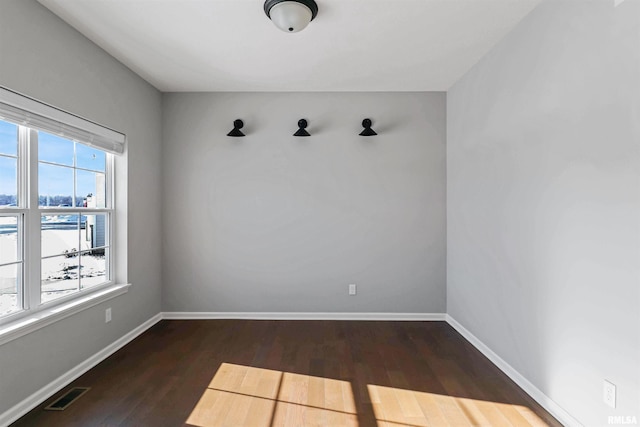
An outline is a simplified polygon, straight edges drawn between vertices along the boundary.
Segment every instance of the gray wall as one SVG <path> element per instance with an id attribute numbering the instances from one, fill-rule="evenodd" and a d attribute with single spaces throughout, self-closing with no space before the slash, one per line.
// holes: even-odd
<path id="1" fill-rule="evenodd" d="M 120 241 L 128 237 L 128 243 L 119 253 L 118 264 L 123 267 L 118 274 L 118 282 L 128 281 L 133 284 L 128 293 L 9 343 L 0 347 L 0 414 L 119 338 L 160 311 L 161 292 L 160 217 L 160 141 L 161 97 L 159 92 L 47 10 L 33 0 L 1 0 L 0 5 L 0 85 L 7 87 L 126 133 L 128 137 L 128 169 L 124 158 L 118 160 L 116 167 L 120 182 L 127 186 L 119 191 L 118 208 L 128 208 L 128 222 L 118 222 Z M 104 324 L 104 308 L 110 306 L 113 311 L 113 322 Z"/>
<path id="2" fill-rule="evenodd" d="M 612 1 L 584 2 L 550 1 L 539 6 L 448 93 L 447 187 L 448 207 L 448 313 L 567 411 L 587 426 L 606 425 L 608 415 L 640 416 L 640 112 L 640 1 L 628 0 L 615 9 Z M 603 378 L 618 385 L 618 409 L 611 409 L 603 404 Z"/>
<path id="3" fill-rule="evenodd" d="M 240 93 L 163 95 L 163 241 L 164 260 L 163 307 L 164 311 L 267 312 L 445 312 L 445 93 Z M 245 119 L 247 137 L 234 139 L 225 136 L 235 118 Z M 362 119 L 370 116 L 379 135 L 370 139 L 358 136 Z M 292 137 L 299 118 L 309 119 L 311 138 Z M 358 284 L 358 296 L 347 297 L 347 284 Z"/>

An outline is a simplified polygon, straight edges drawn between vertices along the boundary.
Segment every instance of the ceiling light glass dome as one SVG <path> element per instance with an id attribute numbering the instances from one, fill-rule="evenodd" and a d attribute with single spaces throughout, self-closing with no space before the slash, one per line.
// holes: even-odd
<path id="1" fill-rule="evenodd" d="M 277 27 L 283 31 L 291 33 L 299 32 L 307 26 L 311 20 L 313 20 L 317 14 L 318 10 L 317 4 L 312 0 L 267 0 L 264 5 L 265 12 Z"/>

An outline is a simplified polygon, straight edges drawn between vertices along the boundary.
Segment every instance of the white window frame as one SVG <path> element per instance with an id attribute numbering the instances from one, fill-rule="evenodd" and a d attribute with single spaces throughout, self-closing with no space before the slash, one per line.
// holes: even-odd
<path id="1" fill-rule="evenodd" d="M 18 203 L 16 207 L 0 207 L 0 215 L 18 216 L 18 247 L 22 261 L 22 277 L 18 279 L 18 296 L 23 307 L 20 311 L 0 317 L 0 345 L 66 317 L 127 292 L 130 284 L 116 284 L 116 256 L 115 155 L 123 153 L 126 137 L 122 134 L 72 114 L 0 87 L 0 120 L 18 125 Z M 56 214 L 78 213 L 83 216 L 98 213 L 109 215 L 106 224 L 108 281 L 41 304 L 41 267 L 42 263 L 41 244 L 41 215 Z M 105 181 L 105 208 L 69 207 L 39 207 L 38 174 L 38 131 L 44 131 L 106 152 Z M 75 171 L 84 169 L 76 167 L 75 159 L 73 167 Z M 74 201 L 76 195 L 74 178 Z"/>

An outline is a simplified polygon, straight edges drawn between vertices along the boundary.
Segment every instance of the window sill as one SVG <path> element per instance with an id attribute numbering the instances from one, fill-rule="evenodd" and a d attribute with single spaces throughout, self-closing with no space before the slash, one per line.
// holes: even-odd
<path id="1" fill-rule="evenodd" d="M 108 287 L 62 304 L 47 308 L 12 322 L 0 326 L 0 345 L 4 344 L 68 317 L 120 295 L 127 293 L 131 284 L 122 284 L 120 285 L 113 285 Z"/>

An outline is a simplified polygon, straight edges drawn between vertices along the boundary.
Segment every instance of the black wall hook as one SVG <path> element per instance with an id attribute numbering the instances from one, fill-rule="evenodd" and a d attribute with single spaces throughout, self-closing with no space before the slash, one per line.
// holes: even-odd
<path id="1" fill-rule="evenodd" d="M 298 120 L 298 125 L 299 129 L 293 134 L 293 136 L 302 137 L 306 137 L 311 135 L 306 131 L 308 124 L 307 120 L 303 119 Z"/>
<path id="2" fill-rule="evenodd" d="M 227 136 L 234 137 L 244 137 L 245 135 L 244 133 L 239 130 L 244 126 L 243 120 L 237 119 L 233 122 L 234 127 L 227 135 Z"/>
<path id="3" fill-rule="evenodd" d="M 372 123 L 371 119 L 366 118 L 362 121 L 362 125 L 365 129 L 358 135 L 363 136 L 373 136 L 378 134 L 372 129 L 371 130 Z"/>

